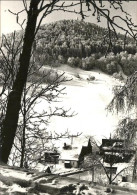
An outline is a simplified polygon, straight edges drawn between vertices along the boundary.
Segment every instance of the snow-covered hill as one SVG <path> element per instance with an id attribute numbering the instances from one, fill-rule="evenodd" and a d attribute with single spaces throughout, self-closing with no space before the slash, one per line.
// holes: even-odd
<path id="1" fill-rule="evenodd" d="M 117 80 L 110 76 L 98 71 L 85 71 L 78 68 L 73 68 L 65 65 L 53 69 L 59 73 L 65 72 L 65 76 L 73 79 L 62 85 L 62 87 L 65 87 L 65 95 L 60 96 L 58 103 L 53 103 L 54 106 L 64 107 L 66 109 L 72 108 L 70 112 L 73 111 L 78 114 L 70 118 L 52 117 L 51 122 L 48 127 L 48 131 L 64 132 L 68 129 L 72 134 L 76 134 L 77 132 L 81 132 L 85 135 L 95 136 L 96 139 L 99 139 L 105 136 L 109 137 L 111 132 L 115 129 L 118 121 L 118 116 L 107 113 L 105 109 L 111 100 L 113 96 L 112 89 L 114 85 L 121 85 L 120 81 Z M 38 106 L 38 110 L 43 109 L 44 104 L 40 103 Z M 86 80 L 91 76 L 95 76 L 95 80 L 91 81 Z M 45 66 L 45 69 L 49 69 L 50 67 Z"/>

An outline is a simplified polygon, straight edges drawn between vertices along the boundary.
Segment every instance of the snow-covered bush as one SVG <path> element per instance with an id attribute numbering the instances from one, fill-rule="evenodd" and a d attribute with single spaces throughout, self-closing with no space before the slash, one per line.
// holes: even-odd
<path id="1" fill-rule="evenodd" d="M 117 72 L 117 64 L 113 61 L 110 62 L 110 63 L 106 65 L 106 69 L 108 73 L 108 74 L 112 74 L 116 72 Z"/>
<path id="2" fill-rule="evenodd" d="M 117 54 L 117 59 L 119 59 L 119 64 L 120 64 L 122 68 L 124 73 L 129 76 L 130 75 L 134 73 L 136 70 L 137 72 L 137 54 L 134 55 L 130 54 L 126 53 L 128 52 L 121 52 L 118 56 Z"/>
<path id="3" fill-rule="evenodd" d="M 59 63 L 62 63 L 62 65 L 65 61 L 64 57 L 61 55 L 59 55 L 58 58 Z"/>
<path id="4" fill-rule="evenodd" d="M 121 72 L 117 73 L 115 73 L 114 72 L 113 77 L 117 79 L 122 80 L 124 79 Z"/>
<path id="5" fill-rule="evenodd" d="M 79 67 L 83 69 L 83 70 L 87 70 L 98 69 L 108 74 L 111 74 L 116 73 L 122 70 L 126 75 L 130 75 L 137 71 L 137 54 L 133 55 L 134 54 L 129 54 L 126 52 L 122 52 L 116 55 L 115 56 L 112 52 L 107 55 L 108 56 L 103 55 L 103 56 L 100 55 L 98 59 L 96 56 L 96 54 L 92 54 L 91 56 L 80 59 L 79 57 L 69 57 L 67 61 L 68 64 L 73 67 Z"/>
<path id="6" fill-rule="evenodd" d="M 91 57 L 82 58 L 82 61 L 81 68 L 85 70 L 90 70 L 94 68 L 95 66 L 96 68 L 97 59 L 96 61 L 95 56 L 89 56 Z"/>
<path id="7" fill-rule="evenodd" d="M 74 58 L 76 57 L 69 57 L 67 61 L 68 64 L 73 67 L 80 67 L 81 65 L 81 59 L 78 57 Z"/>
<path id="8" fill-rule="evenodd" d="M 75 58 L 73 57 L 69 57 L 67 61 L 67 63 L 71 66 L 75 66 Z"/>

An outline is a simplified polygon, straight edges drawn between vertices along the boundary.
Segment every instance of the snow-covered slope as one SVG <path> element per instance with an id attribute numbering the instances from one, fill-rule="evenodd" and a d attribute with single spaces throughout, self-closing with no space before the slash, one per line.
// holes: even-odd
<path id="1" fill-rule="evenodd" d="M 44 195 L 61 195 L 61 189 L 66 186 L 72 185 L 76 185 L 74 189 L 78 190 L 82 185 L 87 186 L 87 188 L 83 189 L 79 194 L 83 194 L 83 190 L 85 194 L 91 194 L 98 195 L 96 194 L 105 195 L 109 194 L 106 192 L 107 188 L 108 188 L 114 191 L 114 194 L 119 195 L 130 195 L 135 195 L 137 192 L 137 184 L 135 183 L 125 182 L 121 182 L 120 185 L 118 186 L 113 185 L 109 186 L 97 185 L 93 183 L 93 184 L 86 180 L 85 181 L 83 180 L 66 177 L 60 177 L 57 175 L 46 175 L 46 173 L 40 172 L 42 173 L 33 170 L 17 169 L 17 167 L 9 167 L 4 165 L 4 166 L 0 164 L 0 195 L 24 195 L 28 194 L 33 195 L 39 194 Z M 67 189 L 69 188 L 66 188 L 66 195 L 67 193 Z M 73 193 L 77 194 L 76 191 Z"/>
<path id="2" fill-rule="evenodd" d="M 76 115 L 70 118 L 52 117 L 51 122 L 48 127 L 49 131 L 63 132 L 68 129 L 72 134 L 76 134 L 77 132 L 81 132 L 85 135 L 95 136 L 95 138 L 99 139 L 105 136 L 109 137 L 111 132 L 115 129 L 118 121 L 118 116 L 107 113 L 105 109 L 111 100 L 113 96 L 112 89 L 114 85 L 120 85 L 121 83 L 117 80 L 110 76 L 105 74 L 98 71 L 85 71 L 78 68 L 73 68 L 66 65 L 60 67 L 54 68 L 59 73 L 65 72 L 65 76 L 73 79 L 68 82 L 63 84 L 62 87 L 66 87 L 64 91 L 66 94 L 59 97 L 59 103 L 54 103 L 55 106 L 63 107 L 67 109 L 71 108 L 71 111 L 75 111 Z M 95 76 L 95 80 L 89 82 L 87 79 L 91 76 Z M 38 107 L 38 109 L 43 109 L 43 104 L 41 103 Z M 49 69 L 49 67 L 45 67 L 45 69 Z M 79 75 L 81 79 L 77 77 Z"/>

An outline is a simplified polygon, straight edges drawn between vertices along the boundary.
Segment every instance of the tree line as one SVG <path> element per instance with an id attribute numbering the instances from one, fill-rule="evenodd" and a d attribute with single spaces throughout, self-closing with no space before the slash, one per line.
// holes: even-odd
<path id="1" fill-rule="evenodd" d="M 112 33 L 111 37 L 113 44 L 114 45 L 107 51 L 108 48 L 109 39 L 108 35 L 104 40 L 105 32 L 106 34 L 106 29 L 105 29 L 93 24 L 84 22 L 83 21 L 73 20 L 63 20 L 50 24 L 41 26 L 39 32 L 37 36 L 36 49 L 37 57 L 42 59 L 47 64 L 54 64 L 58 63 L 58 56 L 62 56 L 64 64 L 68 59 L 70 57 L 79 57 L 80 59 L 84 58 L 89 57 L 93 54 L 97 54 L 100 53 L 105 56 L 106 52 L 114 52 L 112 53 L 116 54 L 126 50 L 129 54 L 134 54 L 136 53 L 136 49 L 135 44 L 133 39 L 129 37 L 128 36 L 125 43 L 124 40 L 124 35 L 118 34 L 118 38 L 117 40 L 113 33 Z"/>

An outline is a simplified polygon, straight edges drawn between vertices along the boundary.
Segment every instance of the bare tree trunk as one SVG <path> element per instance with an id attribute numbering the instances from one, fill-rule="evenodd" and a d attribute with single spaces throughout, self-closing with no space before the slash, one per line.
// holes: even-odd
<path id="1" fill-rule="evenodd" d="M 25 153 L 26 141 L 26 136 L 25 138 L 26 134 L 26 113 L 27 115 L 26 108 L 26 83 L 24 87 L 23 102 L 23 114 L 22 112 L 23 116 L 23 129 L 21 143 L 21 154 L 20 167 L 23 168 L 24 160 Z"/>
<path id="2" fill-rule="evenodd" d="M 21 156 L 20 167 L 23 168 L 24 161 L 25 151 L 25 140 L 26 142 L 25 137 L 25 132 L 26 128 L 24 125 L 23 130 L 22 140 L 21 149 Z"/>
<path id="3" fill-rule="evenodd" d="M 133 172 L 132 181 L 135 181 L 136 180 L 136 176 L 137 162 L 137 152 L 136 150 L 134 163 Z"/>
<path id="4" fill-rule="evenodd" d="M 93 165 L 92 172 L 92 182 L 94 182 L 94 176 L 95 170 Z"/>
<path id="5" fill-rule="evenodd" d="M 113 183 L 112 182 L 112 164 L 110 164 L 110 173 L 109 180 L 109 184 Z"/>
<path id="6" fill-rule="evenodd" d="M 0 154 L 1 159 L 0 160 L 6 163 L 7 163 L 14 140 L 15 134 L 16 132 L 19 115 L 21 100 L 23 89 L 27 79 L 27 75 L 30 61 L 32 47 L 35 36 L 35 31 L 38 14 L 37 8 L 38 4 L 38 1 L 32 0 L 31 0 L 29 12 L 28 10 L 28 17 L 27 24 L 24 37 L 24 41 L 22 53 L 21 53 L 19 61 L 19 70 L 17 74 L 16 79 L 13 85 L 13 89 L 9 95 L 8 100 L 7 106 L 5 119 L 3 123 L 2 132 L 2 139 L 1 156 Z"/>
<path id="7" fill-rule="evenodd" d="M 110 185 L 112 182 L 112 174 L 110 172 L 109 183 Z"/>

